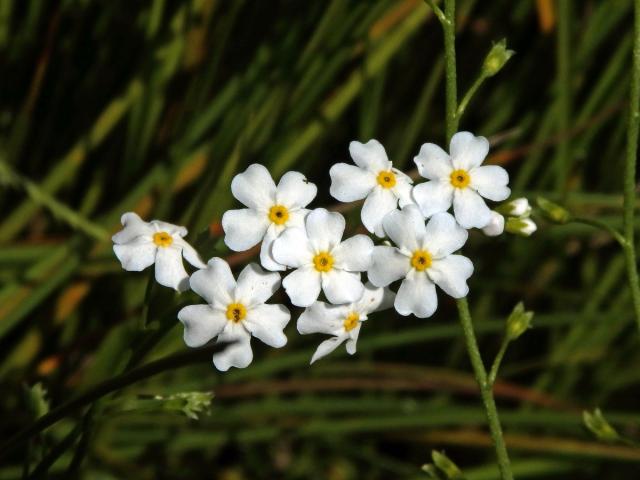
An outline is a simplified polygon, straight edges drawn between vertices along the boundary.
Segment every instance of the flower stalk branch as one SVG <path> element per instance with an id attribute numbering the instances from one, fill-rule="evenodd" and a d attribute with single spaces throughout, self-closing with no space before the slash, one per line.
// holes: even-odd
<path id="1" fill-rule="evenodd" d="M 466 298 L 456 300 L 461 324 L 464 334 L 466 346 L 476 379 L 478 383 L 497 457 L 502 480 L 512 480 L 513 476 L 507 451 L 493 394 L 492 386 L 488 381 L 487 375 L 478 346 L 468 305 Z M 458 117 L 455 39 L 455 0 L 444 0 L 446 21 L 442 22 L 444 37 L 445 52 L 446 104 L 446 135 L 448 143 L 457 130 L 460 117 Z"/>

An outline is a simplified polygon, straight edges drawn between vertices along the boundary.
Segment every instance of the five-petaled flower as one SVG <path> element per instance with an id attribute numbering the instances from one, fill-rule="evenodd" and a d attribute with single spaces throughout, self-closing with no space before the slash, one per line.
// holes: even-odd
<path id="1" fill-rule="evenodd" d="M 464 228 L 484 228 L 491 220 L 491 211 L 485 203 L 482 197 L 495 201 L 505 200 L 511 193 L 507 185 L 509 179 L 506 170 L 499 166 L 481 166 L 489 150 L 489 141 L 483 137 L 476 137 L 469 132 L 459 132 L 452 136 L 449 155 L 437 145 L 430 143 L 423 144 L 418 155 L 414 159 L 421 176 L 430 180 L 414 187 L 413 197 L 426 219 L 437 213 L 447 211 L 453 203 L 454 214 L 457 221 Z"/>
<path id="2" fill-rule="evenodd" d="M 323 342 L 318 347 L 311 359 L 310 364 L 329 354 L 346 340 L 346 351 L 353 356 L 356 350 L 356 345 L 362 324 L 368 318 L 368 314 L 388 308 L 393 305 L 394 295 L 388 288 L 378 288 L 367 282 L 363 295 L 357 302 L 341 305 L 332 305 L 318 301 L 314 303 L 303 312 L 297 321 L 297 328 L 300 334 L 324 333 L 333 337 Z"/>
<path id="3" fill-rule="evenodd" d="M 392 162 L 388 160 L 384 147 L 376 140 L 371 140 L 365 144 L 355 141 L 350 143 L 349 150 L 355 165 L 340 163 L 333 165 L 330 170 L 331 181 L 330 194 L 339 201 L 348 202 L 359 200 L 366 198 L 361 213 L 361 219 L 366 229 L 380 237 L 384 236 L 382 221 L 385 215 L 396 208 L 399 204 L 401 208 L 414 202 L 411 197 L 412 180 L 407 175 L 392 167 Z"/>
<path id="4" fill-rule="evenodd" d="M 219 258 L 212 258 L 208 263 L 207 268 L 196 272 L 190 278 L 191 289 L 206 300 L 207 304 L 186 306 L 178 312 L 178 318 L 184 325 L 184 342 L 191 347 L 200 347 L 216 337 L 219 342 L 235 342 L 224 350 L 213 355 L 213 363 L 218 370 L 225 371 L 232 367 L 243 368 L 248 366 L 254 358 L 249 339 L 254 336 L 271 347 L 280 348 L 286 344 L 287 338 L 282 331 L 290 319 L 290 311 L 282 305 L 265 303 L 276 291 L 280 285 L 280 275 L 275 272 L 266 272 L 255 263 L 248 264 L 240 273 L 236 283 L 228 263 Z"/>
<path id="5" fill-rule="evenodd" d="M 249 208 L 226 211 L 222 218 L 222 226 L 225 232 L 225 244 L 234 251 L 244 251 L 262 242 L 260 260 L 263 267 L 273 271 L 286 269 L 273 260 L 271 253 L 272 243 L 285 228 L 303 225 L 305 215 L 310 211 L 305 208 L 317 195 L 317 187 L 298 172 L 286 172 L 276 186 L 268 170 L 261 164 L 252 164 L 243 173 L 236 175 L 232 181 L 231 188 L 233 196 Z"/>
<path id="6" fill-rule="evenodd" d="M 385 217 L 383 225 L 387 235 L 397 246 L 376 246 L 372 254 L 373 260 L 368 272 L 369 280 L 378 287 L 384 287 L 397 280 L 403 279 L 396 296 L 394 306 L 401 315 L 413 314 L 421 318 L 429 317 L 435 312 L 437 305 L 436 284 L 449 295 L 455 298 L 461 298 L 467 295 L 468 289 L 466 282 L 473 272 L 473 265 L 469 258 L 452 253 L 461 248 L 467 240 L 468 232 L 459 226 L 449 213 L 440 213 L 433 215 L 426 225 L 421 213 L 416 206 L 411 205 L 390 213 Z"/>
<path id="7" fill-rule="evenodd" d="M 294 306 L 308 307 L 316 300 L 322 290 L 331 303 L 339 304 L 355 302 L 363 295 L 364 287 L 360 279 L 360 272 L 366 271 L 370 265 L 373 241 L 365 235 L 359 234 L 341 242 L 345 227 L 345 218 L 340 214 L 320 208 L 312 211 L 306 216 L 304 228 L 296 227 L 288 228 L 274 241 L 272 249 L 274 258 L 278 263 L 296 269 L 283 279 L 283 285 Z"/>
<path id="8" fill-rule="evenodd" d="M 188 275 L 183 265 L 182 256 L 194 267 L 201 268 L 206 267 L 194 249 L 182 238 L 188 233 L 186 228 L 156 220 L 145 222 L 136 214 L 131 211 L 122 215 L 121 222 L 124 228 L 111 237 L 114 243 L 113 249 L 123 268 L 128 271 L 141 271 L 155 263 L 155 279 L 160 284 L 182 292 L 189 288 Z"/>

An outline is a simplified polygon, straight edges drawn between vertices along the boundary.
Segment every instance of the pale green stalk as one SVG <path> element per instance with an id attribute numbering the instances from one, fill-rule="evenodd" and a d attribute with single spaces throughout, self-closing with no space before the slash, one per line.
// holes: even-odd
<path id="1" fill-rule="evenodd" d="M 512 480 L 513 476 L 507 451 L 493 395 L 492 385 L 488 382 L 487 374 L 479 350 L 468 305 L 466 298 L 457 300 L 459 316 L 464 334 L 466 346 L 469 356 L 480 391 L 496 453 L 502 480 Z M 458 127 L 459 115 L 458 117 L 455 40 L 455 0 L 445 0 L 444 5 L 445 18 L 442 22 L 444 37 L 445 54 L 446 102 L 446 139 L 448 144 Z"/>

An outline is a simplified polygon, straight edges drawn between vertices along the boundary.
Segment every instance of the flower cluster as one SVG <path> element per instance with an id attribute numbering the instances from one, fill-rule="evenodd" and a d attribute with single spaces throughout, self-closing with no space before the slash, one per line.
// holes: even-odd
<path id="1" fill-rule="evenodd" d="M 283 331 L 292 315 L 284 305 L 266 303 L 282 285 L 292 305 L 304 308 L 296 323 L 300 334 L 321 333 L 332 336 L 320 344 L 310 362 L 325 356 L 345 341 L 348 354 L 354 354 L 360 329 L 371 313 L 393 306 L 398 313 L 423 318 L 433 315 L 438 305 L 436 286 L 452 298 L 462 298 L 469 292 L 467 281 L 475 270 L 470 259 L 457 253 L 467 241 L 469 228 L 481 229 L 488 235 L 499 235 L 504 229 L 504 216 L 526 221 L 531 208 L 520 199 L 491 210 L 484 200 L 503 201 L 509 197 L 508 174 L 502 167 L 482 165 L 489 150 L 488 140 L 462 131 L 452 137 L 448 153 L 433 143 L 424 144 L 414 159 L 420 175 L 427 180 L 414 186 L 412 178 L 393 167 L 379 141 L 351 142 L 349 149 L 354 164 L 338 163 L 330 168 L 330 195 L 342 202 L 365 200 L 361 212 L 362 225 L 371 233 L 386 240 L 376 245 L 368 235 L 358 234 L 345 239 L 346 218 L 325 208 L 308 209 L 317 194 L 317 187 L 298 172 L 286 172 L 276 184 L 266 167 L 254 163 L 232 180 L 231 194 L 247 208 L 226 211 L 222 218 L 225 244 L 233 251 L 244 251 L 260 244 L 260 266 L 251 262 L 235 279 L 228 264 L 222 258 L 213 258 L 205 265 L 192 247 L 183 240 L 187 229 L 159 221 L 145 222 L 131 212 L 122 216 L 123 230 L 114 235 L 114 251 L 126 270 L 140 271 L 155 263 L 157 282 L 180 291 L 190 288 L 207 303 L 185 307 L 177 314 L 184 327 L 184 339 L 187 346 L 198 347 L 214 339 L 233 342 L 231 346 L 213 357 L 214 366 L 223 372 L 231 367 L 244 368 L 252 362 L 251 336 L 277 349 L 288 342 Z M 189 277 L 184 268 L 182 256 L 198 270 Z M 400 280 L 396 294 L 388 287 Z"/>

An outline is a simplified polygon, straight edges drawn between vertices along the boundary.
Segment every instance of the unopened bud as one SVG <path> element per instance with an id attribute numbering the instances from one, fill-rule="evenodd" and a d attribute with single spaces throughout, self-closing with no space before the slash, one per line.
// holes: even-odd
<path id="1" fill-rule="evenodd" d="M 483 233 L 488 236 L 498 236 L 502 234 L 504 230 L 505 221 L 504 217 L 500 214 L 492 210 L 491 215 L 491 220 L 486 226 L 481 229 Z"/>
<path id="2" fill-rule="evenodd" d="M 537 226 L 531 219 L 527 218 L 509 217 L 506 222 L 505 230 L 509 233 L 525 237 L 528 237 L 532 234 L 537 230 Z"/>
<path id="3" fill-rule="evenodd" d="M 522 302 L 519 302 L 515 307 L 507 319 L 506 326 L 506 335 L 510 341 L 516 340 L 518 338 L 530 327 L 532 319 L 534 315 L 534 311 L 526 311 Z"/>
<path id="4" fill-rule="evenodd" d="M 593 412 L 583 411 L 583 420 L 586 427 L 599 439 L 608 442 L 613 442 L 619 440 L 620 437 L 616 430 L 612 427 L 604 417 L 598 407 Z"/>
<path id="5" fill-rule="evenodd" d="M 514 51 L 506 48 L 506 39 L 502 39 L 502 40 L 494 44 L 492 48 L 485 58 L 482 68 L 483 75 L 490 77 L 498 73 L 515 53 Z"/>
<path id="6" fill-rule="evenodd" d="M 502 214 L 507 216 L 518 217 L 528 217 L 531 213 L 532 209 L 527 198 L 522 197 L 502 204 L 495 210 Z"/>
<path id="7" fill-rule="evenodd" d="M 568 222 L 570 218 L 570 214 L 568 210 L 559 205 L 548 200 L 542 197 L 538 197 L 536 201 L 538 206 L 545 217 L 552 222 L 560 224 L 564 224 Z"/>
<path id="8" fill-rule="evenodd" d="M 432 453 L 432 459 L 435 466 L 444 474 L 446 479 L 453 480 L 460 480 L 464 478 L 461 471 L 453 461 L 452 461 L 443 453 L 438 452 L 434 450 Z"/>

